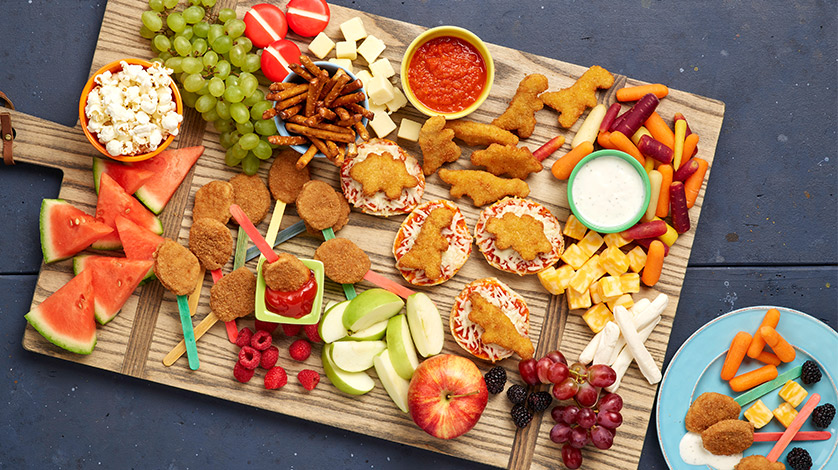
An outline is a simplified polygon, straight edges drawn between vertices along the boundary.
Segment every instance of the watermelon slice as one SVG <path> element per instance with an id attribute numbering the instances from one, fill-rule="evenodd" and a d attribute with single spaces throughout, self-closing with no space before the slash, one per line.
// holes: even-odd
<path id="1" fill-rule="evenodd" d="M 118 234 L 122 243 L 125 254 L 128 259 L 147 260 L 153 260 L 153 255 L 157 248 L 165 239 L 161 236 L 141 227 L 125 217 L 117 216 L 116 223 Z M 152 267 L 144 279 L 145 280 L 155 279 L 156 277 Z"/>
<path id="2" fill-rule="evenodd" d="M 147 207 L 157 215 L 161 212 L 181 183 L 191 168 L 204 151 L 203 145 L 173 150 L 165 150 L 153 158 L 132 164 L 134 169 L 152 171 L 153 176 L 135 192 L 135 196 Z"/>
<path id="3" fill-rule="evenodd" d="M 94 316 L 99 323 L 104 325 L 114 318 L 131 295 L 145 278 L 152 268 L 153 260 L 131 260 L 126 258 L 90 255 L 82 255 L 74 258 L 73 269 L 75 274 L 87 270 L 92 272 L 92 278 L 94 294 Z"/>
<path id="4" fill-rule="evenodd" d="M 121 215 L 146 228 L 157 234 L 161 234 L 163 230 L 161 221 L 132 197 L 107 174 L 102 174 L 100 184 L 100 190 L 97 205 L 96 216 L 109 227 L 115 228 L 115 220 L 117 216 Z M 122 246 L 118 234 L 114 232 L 100 239 L 93 243 L 92 248 L 103 250 L 117 249 Z"/>
<path id="5" fill-rule="evenodd" d="M 122 163 L 108 159 L 94 157 L 93 164 L 94 186 L 98 195 L 101 175 L 105 173 L 112 177 L 129 194 L 133 194 L 140 187 L 148 181 L 155 173 L 150 170 L 137 168 L 131 165 Z"/>
<path id="6" fill-rule="evenodd" d="M 62 287 L 25 315 L 25 319 L 43 336 L 55 345 L 75 353 L 84 354 L 90 354 L 96 345 L 96 323 L 94 319 L 94 296 L 91 270 L 85 270 Z"/>
<path id="7" fill-rule="evenodd" d="M 73 206 L 69 203 L 60 199 L 43 199 L 40 214 L 40 239 L 45 263 L 50 263 L 68 258 L 85 249 L 93 242 L 114 232 L 112 228 Z"/>
<path id="8" fill-rule="evenodd" d="M 98 258 L 111 258 L 113 257 L 86 254 L 81 254 L 73 257 L 73 271 L 74 275 L 80 274 L 83 270 L 89 266 L 89 261 L 92 261 Z M 153 262 L 151 267 L 137 286 L 141 286 L 156 278 L 153 271 Z M 117 259 L 123 259 L 125 258 L 118 257 Z M 98 296 L 96 300 L 98 301 Z"/>

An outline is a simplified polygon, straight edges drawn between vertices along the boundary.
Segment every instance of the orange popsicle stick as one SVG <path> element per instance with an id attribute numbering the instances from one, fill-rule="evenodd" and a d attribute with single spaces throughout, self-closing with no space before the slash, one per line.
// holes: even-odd
<path id="1" fill-rule="evenodd" d="M 230 212 L 254 244 L 266 258 L 269 263 L 275 261 L 279 258 L 272 249 L 265 239 L 252 223 L 247 216 L 239 206 L 233 203 L 230 207 Z"/>
<path id="2" fill-rule="evenodd" d="M 819 394 L 813 393 L 806 403 L 796 416 L 772 449 L 767 456 L 768 460 L 772 462 L 776 462 L 785 449 L 811 414 L 813 410 L 818 404 L 821 398 Z"/>
<path id="3" fill-rule="evenodd" d="M 751 334 L 740 330 L 734 337 L 723 364 L 721 375 L 721 379 L 726 381 L 734 378 L 745 356 L 747 349 L 751 342 Z"/>
<path id="4" fill-rule="evenodd" d="M 735 377 L 728 382 L 732 390 L 736 392 L 741 392 L 747 390 L 776 378 L 778 374 L 776 366 L 769 364 L 755 370 Z"/>
<path id="5" fill-rule="evenodd" d="M 787 363 L 792 361 L 796 358 L 796 353 L 793 347 L 773 328 L 769 326 L 762 326 L 759 330 L 760 334 L 778 357 L 782 361 Z"/>
<path id="6" fill-rule="evenodd" d="M 747 352 L 748 357 L 753 358 L 757 358 L 763 350 L 765 345 L 765 340 L 759 333 L 759 328 L 753 336 L 751 343 Z M 760 326 L 769 326 L 775 329 L 778 324 L 780 317 L 780 312 L 776 309 L 772 308 L 767 311 Z"/>

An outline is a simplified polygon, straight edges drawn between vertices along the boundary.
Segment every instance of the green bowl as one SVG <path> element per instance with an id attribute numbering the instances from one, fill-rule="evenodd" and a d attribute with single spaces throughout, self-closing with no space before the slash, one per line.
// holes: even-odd
<path id="1" fill-rule="evenodd" d="M 318 323 L 322 312 L 322 303 L 324 295 L 324 270 L 323 263 L 317 260 L 305 259 L 300 259 L 314 274 L 317 285 L 317 289 L 310 313 L 299 318 L 288 317 L 274 313 L 267 308 L 265 301 L 265 294 L 266 286 L 262 271 L 263 263 L 267 261 L 264 257 L 260 257 L 257 269 L 257 279 L 255 317 L 261 321 L 285 324 L 291 324 L 308 325 Z"/>
<path id="2" fill-rule="evenodd" d="M 644 168 L 635 158 L 624 152 L 616 150 L 604 149 L 592 153 L 581 160 L 575 167 L 568 180 L 567 193 L 568 201 L 572 212 L 579 221 L 588 228 L 600 233 L 612 233 L 621 232 L 633 226 L 640 220 L 647 210 L 651 196 L 651 186 L 649 178 Z M 582 167 L 587 163 L 594 159 L 607 156 L 616 157 L 630 163 L 640 176 L 644 186 L 644 190 L 645 194 L 643 203 L 636 214 L 626 223 L 614 226 L 602 226 L 591 222 L 579 213 L 573 198 L 573 187 L 576 176 Z"/>

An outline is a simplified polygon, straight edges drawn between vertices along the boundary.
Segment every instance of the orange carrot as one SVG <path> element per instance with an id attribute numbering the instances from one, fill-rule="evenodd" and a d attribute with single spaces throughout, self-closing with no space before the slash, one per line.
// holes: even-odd
<path id="1" fill-rule="evenodd" d="M 691 175 L 687 179 L 684 184 L 687 202 L 687 207 L 690 208 L 694 205 L 700 191 L 707 170 L 709 166 L 707 161 L 698 157 L 693 157 L 699 164 L 699 168 Z"/>
<path id="2" fill-rule="evenodd" d="M 765 342 L 769 345 L 780 360 L 787 363 L 792 361 L 795 359 L 796 355 L 794 348 L 772 327 L 768 326 L 761 326 L 759 330 L 760 335 L 764 338 Z"/>
<path id="3" fill-rule="evenodd" d="M 617 149 L 629 154 L 637 160 L 641 165 L 645 165 L 645 158 L 627 136 L 618 131 L 615 131 L 610 134 L 610 143 L 616 147 Z"/>
<path id="4" fill-rule="evenodd" d="M 658 84 L 652 84 L 639 86 L 627 87 L 617 90 L 616 97 L 618 101 L 636 101 L 649 93 L 653 93 L 658 99 L 663 98 L 668 95 L 668 87 L 662 84 L 656 83 Z"/>
<path id="5" fill-rule="evenodd" d="M 644 125 L 649 131 L 655 139 L 659 141 L 671 149 L 674 149 L 674 133 L 663 120 L 660 115 L 655 112 L 654 111 L 645 122 Z"/>
<path id="6" fill-rule="evenodd" d="M 683 154 L 683 158 L 686 160 L 693 156 L 695 150 L 699 141 L 698 134 L 693 133 L 686 136 L 684 141 Z"/>
<path id="7" fill-rule="evenodd" d="M 651 287 L 657 283 L 661 275 L 662 267 L 665 254 L 664 244 L 659 240 L 653 240 L 648 249 L 646 264 L 642 272 L 641 279 L 644 284 Z"/>
<path id="8" fill-rule="evenodd" d="M 615 149 L 615 147 L 611 144 L 610 139 L 610 132 L 606 131 L 600 131 L 597 138 L 597 143 L 602 147 L 608 149 Z"/>
<path id="9" fill-rule="evenodd" d="M 732 390 L 736 392 L 742 392 L 774 379 L 777 377 L 778 373 L 776 366 L 769 364 L 757 369 L 735 377 L 728 382 Z"/>
<path id="10" fill-rule="evenodd" d="M 734 336 L 723 364 L 720 376 L 722 380 L 729 380 L 734 378 L 745 356 L 752 339 L 751 335 L 744 331 L 740 331 Z"/>
<path id="11" fill-rule="evenodd" d="M 748 357 L 756 359 L 764 349 L 765 341 L 761 335 L 758 328 L 756 332 L 753 336 L 752 340 L 747 352 Z M 777 309 L 771 308 L 766 313 L 759 327 L 766 326 L 774 328 L 778 325 L 780 318 L 780 313 Z"/>
<path id="12" fill-rule="evenodd" d="M 662 174 L 662 180 L 660 192 L 656 209 L 656 217 L 665 218 L 669 215 L 669 188 L 672 182 L 673 176 L 673 170 L 671 165 L 665 164 L 667 165 L 661 165 L 656 169 Z"/>
<path id="13" fill-rule="evenodd" d="M 755 359 L 765 364 L 769 364 L 777 366 L 781 364 L 782 362 L 779 357 L 772 353 L 767 351 L 762 351 Z M 761 335 L 756 335 L 759 336 Z"/>
<path id="14" fill-rule="evenodd" d="M 586 156 L 593 152 L 593 145 L 590 141 L 585 141 L 554 162 L 551 171 L 554 177 L 561 180 L 565 180 L 569 178 L 576 165 Z"/>

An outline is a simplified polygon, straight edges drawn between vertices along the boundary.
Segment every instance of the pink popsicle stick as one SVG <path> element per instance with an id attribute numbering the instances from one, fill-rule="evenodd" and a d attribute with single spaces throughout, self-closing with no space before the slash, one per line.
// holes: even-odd
<path id="1" fill-rule="evenodd" d="M 813 410 L 818 404 L 821 398 L 819 394 L 813 393 L 782 435 L 767 456 L 768 460 L 775 463 L 811 414 Z"/>
<path id="2" fill-rule="evenodd" d="M 365 274 L 364 279 L 399 296 L 406 299 L 406 298 L 415 293 L 415 292 L 371 270 L 370 270 Z"/>
<path id="3" fill-rule="evenodd" d="M 230 211 L 232 215 L 243 229 L 254 244 L 266 258 L 269 263 L 276 261 L 278 257 L 272 249 L 265 239 L 252 223 L 247 216 L 238 205 L 232 204 L 230 207 Z"/>
<path id="4" fill-rule="evenodd" d="M 828 431 L 805 431 L 803 432 L 798 432 L 792 439 L 792 441 L 816 441 L 827 440 L 831 438 L 831 433 Z M 783 434 L 782 432 L 756 432 L 754 435 L 754 442 L 770 442 L 779 440 Z"/>
<path id="5" fill-rule="evenodd" d="M 238 333 L 238 329 L 235 320 L 232 320 L 225 323 L 226 330 L 228 339 L 231 343 L 235 343 L 237 339 Z M 223 276 L 221 269 L 211 270 L 211 275 L 214 283 L 217 283 Z"/>

